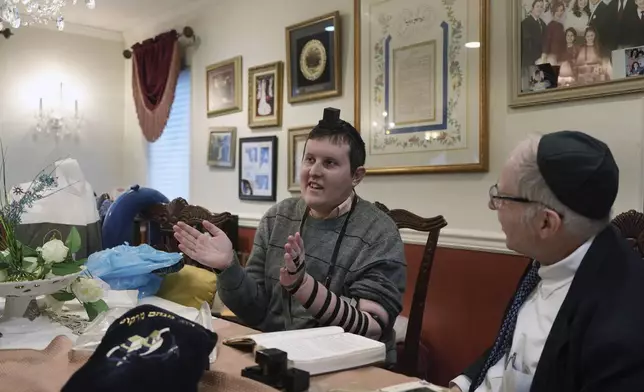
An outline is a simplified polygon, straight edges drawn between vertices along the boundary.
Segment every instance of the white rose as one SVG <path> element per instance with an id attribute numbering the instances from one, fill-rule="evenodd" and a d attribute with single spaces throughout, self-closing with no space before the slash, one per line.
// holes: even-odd
<path id="1" fill-rule="evenodd" d="M 59 263 L 65 260 L 68 254 L 69 249 L 62 241 L 57 239 L 53 239 L 44 244 L 41 249 L 41 255 L 43 259 L 46 263 Z"/>
<path id="2" fill-rule="evenodd" d="M 71 284 L 71 290 L 78 300 L 84 303 L 91 303 L 96 302 L 103 298 L 103 289 L 100 285 L 98 281 L 88 278 L 80 278 Z"/>

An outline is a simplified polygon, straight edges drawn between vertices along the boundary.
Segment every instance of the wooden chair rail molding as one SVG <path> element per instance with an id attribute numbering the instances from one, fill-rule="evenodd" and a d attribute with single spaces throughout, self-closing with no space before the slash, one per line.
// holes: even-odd
<path id="1" fill-rule="evenodd" d="M 505 238 L 502 232 L 462 229 L 446 227 L 441 232 L 438 244 L 439 247 L 445 248 L 483 252 L 512 255 L 518 255 L 514 252 L 509 250 L 505 245 Z M 427 234 L 423 232 L 402 228 L 401 235 L 404 242 L 409 245 L 425 245 L 427 238 Z M 246 229 L 257 229 L 261 216 L 248 215 L 244 214 L 239 216 L 239 227 Z"/>
<path id="2" fill-rule="evenodd" d="M 428 287 L 430 280 L 434 258 L 441 229 L 448 225 L 442 215 L 431 218 L 424 218 L 403 209 L 395 209 L 391 210 L 381 203 L 376 201 L 375 205 L 391 217 L 399 229 L 404 228 L 428 233 L 427 239 L 413 291 L 413 295 L 409 313 L 409 320 L 407 325 L 403 349 L 398 360 L 398 368 L 400 372 L 413 377 L 425 376 L 419 366 L 419 348 Z"/>

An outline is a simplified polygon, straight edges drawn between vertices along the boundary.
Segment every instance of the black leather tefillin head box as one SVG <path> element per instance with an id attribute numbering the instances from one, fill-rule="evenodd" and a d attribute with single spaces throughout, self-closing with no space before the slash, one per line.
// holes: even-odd
<path id="1" fill-rule="evenodd" d="M 258 365 L 244 368 L 241 372 L 241 376 L 255 380 L 277 389 L 289 392 L 303 392 L 308 390 L 310 382 L 310 375 L 308 372 L 294 368 L 288 368 L 287 363 L 287 353 L 278 349 L 266 349 L 256 351 L 255 356 L 255 361 Z"/>

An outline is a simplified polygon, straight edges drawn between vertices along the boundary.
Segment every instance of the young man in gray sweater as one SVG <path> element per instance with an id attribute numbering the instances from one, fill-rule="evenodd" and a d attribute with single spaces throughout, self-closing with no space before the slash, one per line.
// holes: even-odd
<path id="1" fill-rule="evenodd" d="M 354 190 L 364 177 L 365 145 L 359 133 L 351 125 L 339 119 L 339 110 L 327 107 L 322 121 L 311 131 L 306 144 L 300 174 L 301 198 L 288 198 L 271 207 L 262 218 L 256 233 L 253 248 L 245 268 L 236 259 L 230 241 L 223 232 L 208 222 L 203 223 L 207 233 L 202 233 L 180 222 L 174 229 L 181 251 L 194 260 L 211 267 L 218 273 L 218 293 L 224 304 L 244 322 L 265 332 L 316 327 L 323 325 L 341 326 L 346 331 L 365 336 L 388 343 L 387 363 L 392 364 L 395 360 L 393 324 L 401 310 L 406 281 L 406 267 L 403 242 L 393 220 L 371 203 L 358 197 Z"/>

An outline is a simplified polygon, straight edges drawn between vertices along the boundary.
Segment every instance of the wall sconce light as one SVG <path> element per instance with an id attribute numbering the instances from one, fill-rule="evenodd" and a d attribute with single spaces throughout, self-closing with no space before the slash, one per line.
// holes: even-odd
<path id="1" fill-rule="evenodd" d="M 74 108 L 73 113 L 68 113 L 64 105 L 63 94 L 63 83 L 60 83 L 60 92 L 58 106 L 46 110 L 43 106 L 43 97 L 39 101 L 39 109 L 36 118 L 36 123 L 35 130 L 37 134 L 44 134 L 53 136 L 57 139 L 67 136 L 78 135 L 81 126 L 82 118 L 79 113 L 78 100 L 74 100 Z"/>

